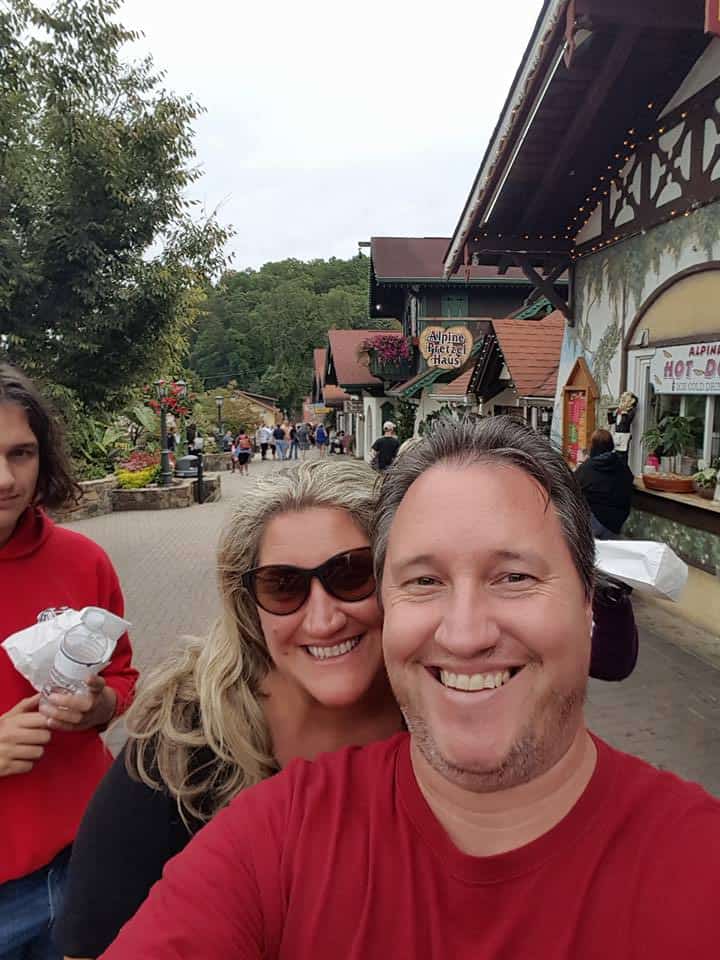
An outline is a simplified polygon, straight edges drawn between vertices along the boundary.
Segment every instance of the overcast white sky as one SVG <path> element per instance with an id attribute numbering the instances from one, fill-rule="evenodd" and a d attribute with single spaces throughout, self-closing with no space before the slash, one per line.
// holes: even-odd
<path id="1" fill-rule="evenodd" d="M 191 194 L 210 210 L 220 206 L 220 219 L 235 226 L 233 266 L 237 269 L 283 258 L 348 257 L 357 253 L 357 242 L 373 235 L 442 236 L 452 233 L 543 0 L 427 2 L 423 0 L 282 0 L 261 3 L 254 0 L 125 0 L 121 18 L 126 26 L 143 31 L 145 38 L 137 52 L 151 51 L 157 66 L 166 69 L 168 88 L 193 95 L 208 111 L 196 124 L 196 150 L 204 175 Z"/>

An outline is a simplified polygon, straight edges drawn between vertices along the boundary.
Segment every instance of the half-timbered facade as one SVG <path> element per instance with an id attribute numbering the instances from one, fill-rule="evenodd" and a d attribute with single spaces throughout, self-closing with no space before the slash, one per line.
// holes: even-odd
<path id="1" fill-rule="evenodd" d="M 720 454 L 720 322 L 717 306 L 720 289 L 720 40 L 711 32 L 713 4 L 706 0 L 547 0 L 445 257 L 446 276 L 460 275 L 474 264 L 519 267 L 566 317 L 552 433 L 559 445 L 565 436 L 562 402 L 567 381 L 581 357 L 597 386 L 596 423 L 605 424 L 625 390 L 639 398 L 628 459 L 639 479 L 636 505 L 625 532 L 671 543 L 692 564 L 713 574 L 720 569 L 720 503 L 690 497 L 656 496 L 643 489 L 641 478 L 646 455 L 641 440 L 644 431 L 668 412 L 696 417 L 691 465 L 708 464 Z M 565 268 L 570 274 L 569 296 L 562 301 L 551 279 Z"/>

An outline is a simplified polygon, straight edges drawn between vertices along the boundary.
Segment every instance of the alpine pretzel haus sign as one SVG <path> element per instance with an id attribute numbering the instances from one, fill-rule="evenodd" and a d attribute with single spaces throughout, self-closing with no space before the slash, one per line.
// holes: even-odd
<path id="1" fill-rule="evenodd" d="M 453 326 L 449 327 L 433 326 L 428 326 L 421 333 L 419 339 L 419 348 L 429 367 L 451 370 L 462 367 L 470 356 L 474 341 L 473 335 L 466 326 Z"/>

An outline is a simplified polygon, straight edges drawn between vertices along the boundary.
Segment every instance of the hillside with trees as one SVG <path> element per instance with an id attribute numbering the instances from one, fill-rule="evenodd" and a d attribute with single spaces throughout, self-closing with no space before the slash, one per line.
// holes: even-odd
<path id="1" fill-rule="evenodd" d="M 349 260 L 334 259 L 305 262 L 293 259 L 268 263 L 258 270 L 230 271 L 211 290 L 196 324 L 190 351 L 189 366 L 208 387 L 234 380 L 244 389 L 278 398 L 281 407 L 298 412 L 310 386 L 313 348 L 325 345 L 328 328 L 387 327 L 393 321 L 377 321 L 372 325 L 368 319 L 368 301 L 369 263 L 366 257 L 359 255 Z"/>

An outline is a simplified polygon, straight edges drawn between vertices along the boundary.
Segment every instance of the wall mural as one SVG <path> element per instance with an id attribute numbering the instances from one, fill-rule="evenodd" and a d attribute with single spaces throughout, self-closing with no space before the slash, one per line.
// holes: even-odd
<path id="1" fill-rule="evenodd" d="M 597 423 L 605 423 L 607 410 L 617 402 L 616 390 L 611 382 L 611 375 L 628 328 L 644 300 L 669 276 L 662 276 L 664 257 L 671 256 L 675 271 L 679 271 L 681 258 L 690 260 L 686 265 L 718 258 L 715 249 L 720 240 L 720 202 L 710 204 L 594 254 L 579 259 L 576 264 L 575 282 L 576 298 L 575 308 L 576 326 L 566 328 L 561 355 L 552 438 L 555 443 L 561 444 L 561 406 L 562 388 L 578 356 L 584 357 L 600 389 Z M 602 328 L 597 324 L 602 317 Z"/>

